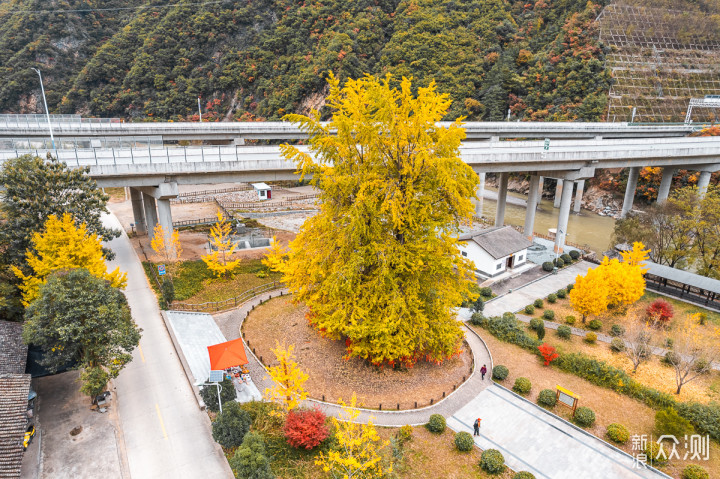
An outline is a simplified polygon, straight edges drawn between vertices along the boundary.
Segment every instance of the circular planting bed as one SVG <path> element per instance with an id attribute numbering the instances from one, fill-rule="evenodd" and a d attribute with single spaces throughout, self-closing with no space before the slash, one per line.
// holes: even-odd
<path id="1" fill-rule="evenodd" d="M 471 372 L 472 356 L 467 344 L 463 342 L 462 353 L 439 364 L 420 362 L 408 369 L 377 368 L 357 358 L 343 360 L 346 351 L 344 341 L 335 341 L 322 338 L 309 324 L 305 317 L 307 308 L 302 305 L 294 305 L 288 295 L 270 300 L 250 313 L 243 323 L 242 334 L 250 347 L 266 366 L 275 366 L 275 357 L 271 350 L 277 342 L 295 346 L 296 359 L 301 369 L 309 375 L 306 387 L 309 397 L 335 403 L 340 399 L 348 402 L 353 392 L 357 394 L 359 406 L 372 409 L 394 410 L 407 409 L 427 406 L 440 400 L 462 384 Z"/>

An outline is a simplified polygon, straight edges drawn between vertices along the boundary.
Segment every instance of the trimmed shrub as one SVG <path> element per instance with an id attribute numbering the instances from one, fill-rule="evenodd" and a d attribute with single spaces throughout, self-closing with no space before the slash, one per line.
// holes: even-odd
<path id="1" fill-rule="evenodd" d="M 667 301 L 661 298 L 657 298 L 650 304 L 646 310 L 647 317 L 653 321 L 658 321 L 660 324 L 667 325 L 674 315 L 674 311 L 672 305 Z"/>
<path id="2" fill-rule="evenodd" d="M 538 318 L 534 318 L 530 320 L 529 324 L 529 328 L 534 331 L 537 331 L 539 328 L 544 327 L 544 322 L 542 319 Z"/>
<path id="3" fill-rule="evenodd" d="M 581 255 L 579 251 L 575 250 L 571 250 L 569 253 L 569 255 L 572 259 L 573 260 L 577 260 L 579 259 Z"/>
<path id="4" fill-rule="evenodd" d="M 572 331 L 570 327 L 566 325 L 560 325 L 557 329 L 557 336 L 561 338 L 562 339 L 566 339 L 566 340 L 570 339 L 572 335 Z"/>
<path id="5" fill-rule="evenodd" d="M 559 268 L 561 268 L 565 266 L 565 263 L 563 259 L 561 258 L 557 258 L 554 262 L 555 266 L 556 266 Z"/>
<path id="6" fill-rule="evenodd" d="M 212 385 L 205 386 L 200 389 L 200 395 L 207 409 L 213 412 L 218 412 L 219 410 L 217 387 L 214 384 Z M 229 378 L 225 378 L 222 382 L 219 383 L 221 389 L 220 396 L 223 406 L 236 398 L 236 391 L 232 382 Z"/>
<path id="7" fill-rule="evenodd" d="M 611 327 L 610 331 L 610 335 L 615 337 L 619 337 L 623 336 L 625 332 L 625 328 L 622 326 L 617 324 L 613 324 Z"/>
<path id="8" fill-rule="evenodd" d="M 548 302 L 552 304 L 556 303 L 557 301 L 557 295 L 553 293 L 552 293 L 547 296 L 547 298 Z"/>
<path id="9" fill-rule="evenodd" d="M 549 407 L 554 407 L 556 404 L 556 392 L 550 389 L 543 389 L 538 396 L 537 403 L 542 406 Z"/>
<path id="10" fill-rule="evenodd" d="M 472 435 L 467 432 L 463 431 L 456 434 L 454 439 L 456 447 L 459 451 L 466 452 L 471 451 L 474 446 L 474 440 Z"/>
<path id="11" fill-rule="evenodd" d="M 572 290 L 574 288 L 574 284 L 570 283 L 572 284 L 569 284 L 566 288 L 566 289 L 568 293 L 569 294 Z"/>
<path id="12" fill-rule="evenodd" d="M 620 338 L 616 337 L 611 340 L 611 342 L 610 347 L 612 351 L 617 352 L 621 352 L 625 350 L 625 345 L 624 341 Z"/>
<path id="13" fill-rule="evenodd" d="M 533 304 L 535 308 L 542 308 L 544 305 L 544 303 L 542 299 L 536 299 Z"/>
<path id="14" fill-rule="evenodd" d="M 556 292 L 557 297 L 561 299 L 565 299 L 567 296 L 567 292 L 565 289 L 561 289 Z"/>
<path id="15" fill-rule="evenodd" d="M 690 464 L 683 470 L 682 475 L 682 479 L 709 479 L 709 474 L 707 470 L 701 466 L 696 464 Z"/>
<path id="16" fill-rule="evenodd" d="M 554 267 L 553 263 L 549 261 L 542 263 L 542 268 L 545 272 L 549 272 L 553 271 Z"/>
<path id="17" fill-rule="evenodd" d="M 483 297 L 479 297 L 471 304 L 471 308 L 475 313 L 480 312 L 484 311 L 484 302 L 482 298 Z"/>
<path id="18" fill-rule="evenodd" d="M 503 455 L 498 450 L 494 449 L 487 449 L 482 452 L 480 463 L 480 467 L 485 471 L 491 474 L 495 474 L 503 472 L 505 470 L 504 459 Z"/>
<path id="19" fill-rule="evenodd" d="M 699 358 L 695 363 L 693 367 L 694 371 L 702 374 L 710 372 L 710 365 L 707 359 L 703 358 Z"/>
<path id="20" fill-rule="evenodd" d="M 538 328 L 536 331 L 537 337 L 539 341 L 542 341 L 544 339 L 546 332 L 544 324 L 544 321 Z"/>
<path id="21" fill-rule="evenodd" d="M 413 434 L 413 427 L 409 425 L 404 425 L 397 430 L 396 436 L 397 440 L 402 444 L 404 444 L 412 440 Z"/>
<path id="22" fill-rule="evenodd" d="M 629 440 L 629 432 L 627 428 L 621 424 L 617 423 L 613 423 L 608 426 L 606 432 L 609 439 L 615 443 L 624 444 Z"/>
<path id="23" fill-rule="evenodd" d="M 470 323 L 475 326 L 486 327 L 487 325 L 487 319 L 482 313 L 476 312 L 471 315 Z"/>
<path id="24" fill-rule="evenodd" d="M 507 367 L 503 365 L 498 365 L 494 367 L 493 366 L 492 374 L 492 378 L 496 380 L 502 381 L 502 380 L 506 379 L 509 374 L 509 371 Z"/>
<path id="25" fill-rule="evenodd" d="M 535 350 L 541 343 L 536 339 L 530 336 L 522 323 L 519 323 L 515 316 L 511 313 L 507 313 L 500 317 L 489 318 L 487 330 L 492 334 L 501 340 L 515 344 L 530 350 Z"/>
<path id="26" fill-rule="evenodd" d="M 596 417 L 594 412 L 590 408 L 582 406 L 578 408 L 575 413 L 574 419 L 575 423 L 583 427 L 589 427 L 593 425 L 595 421 Z"/>
<path id="27" fill-rule="evenodd" d="M 215 420 L 212 424 L 212 436 L 216 442 L 225 448 L 234 448 L 241 445 L 245 436 L 250 429 L 252 418 L 246 411 L 240 409 L 239 404 L 233 400 L 223 405 L 223 412 L 218 414 Z"/>
<path id="28" fill-rule="evenodd" d="M 585 337 L 584 340 L 586 343 L 591 344 L 595 344 L 597 340 L 597 334 L 593 332 L 588 332 Z"/>
<path id="29" fill-rule="evenodd" d="M 594 319 L 589 322 L 588 327 L 592 330 L 596 331 L 601 329 L 602 327 L 602 323 L 599 319 Z"/>
<path id="30" fill-rule="evenodd" d="M 284 434 L 287 441 L 293 448 L 311 450 L 317 446 L 328 437 L 329 433 L 328 429 L 325 425 L 326 415 L 317 408 L 311 409 L 296 409 L 289 411 L 283 429 Z"/>
<path id="31" fill-rule="evenodd" d="M 652 461 L 653 466 L 661 466 L 667 463 L 667 452 L 662 451 L 661 445 L 654 441 L 648 441 L 648 442 L 643 452 L 645 453 L 649 464 Z"/>
<path id="32" fill-rule="evenodd" d="M 270 467 L 270 462 L 266 455 L 264 442 L 261 435 L 250 431 L 246 435 L 241 445 L 236 450 L 234 454 L 229 460 L 229 464 L 236 478 L 269 479 L 274 479 L 275 477 Z"/>
<path id="33" fill-rule="evenodd" d="M 565 253 L 560 256 L 564 263 L 568 265 L 572 263 L 573 259 L 572 258 L 569 254 Z"/>
<path id="34" fill-rule="evenodd" d="M 570 325 L 574 325 L 575 324 L 577 320 L 576 317 L 572 315 L 568 315 L 565 319 L 566 324 Z"/>
<path id="35" fill-rule="evenodd" d="M 552 310 L 545 310 L 542 315 L 544 319 L 553 321 L 555 317 L 555 312 Z"/>
<path id="36" fill-rule="evenodd" d="M 531 383 L 529 379 L 524 377 L 520 377 L 515 380 L 512 390 L 521 395 L 526 395 L 530 392 L 531 388 Z"/>
<path id="37" fill-rule="evenodd" d="M 532 305 L 527 305 L 524 309 L 524 313 L 530 315 L 534 314 L 535 310 L 534 306 Z"/>
<path id="38" fill-rule="evenodd" d="M 484 298 L 492 298 L 493 293 L 490 287 L 481 287 L 479 291 L 480 295 Z"/>
<path id="39" fill-rule="evenodd" d="M 662 362 L 667 365 L 672 366 L 678 362 L 679 358 L 676 352 L 670 350 L 665 353 L 662 359 Z"/>
<path id="40" fill-rule="evenodd" d="M 532 473 L 525 471 L 522 471 L 518 472 L 512 476 L 512 479 L 536 479 L 534 475 Z"/>
<path id="41" fill-rule="evenodd" d="M 680 416 L 674 408 L 670 407 L 657 412 L 655 416 L 655 432 L 659 435 L 674 435 L 677 439 L 686 435 L 690 435 L 694 433 L 694 429 L 690 421 Z"/>
<path id="42" fill-rule="evenodd" d="M 446 420 L 442 415 L 438 414 L 432 414 L 429 419 L 429 421 L 426 425 L 426 428 L 431 432 L 439 434 L 445 431 L 446 425 Z"/>

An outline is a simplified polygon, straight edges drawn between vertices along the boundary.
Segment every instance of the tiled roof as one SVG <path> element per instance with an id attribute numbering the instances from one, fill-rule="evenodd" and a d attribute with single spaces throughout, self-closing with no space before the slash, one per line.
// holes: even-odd
<path id="1" fill-rule="evenodd" d="M 22 323 L 18 323 L 5 321 L 0 321 L 0 374 L 21 374 L 25 373 L 27 354 L 27 347 L 22 338 L 22 331 L 23 327 Z"/>
<path id="2" fill-rule="evenodd" d="M 27 403 L 31 377 L 26 374 L 0 374 L 0 479 L 16 479 L 20 477 L 23 452 L 22 444 L 27 422 Z"/>
<path id="3" fill-rule="evenodd" d="M 495 259 L 500 259 L 525 249 L 532 245 L 532 242 L 526 238 L 520 233 L 510 226 L 503 226 L 473 231 L 460 235 L 459 239 L 463 241 L 471 240 L 477 244 Z"/>

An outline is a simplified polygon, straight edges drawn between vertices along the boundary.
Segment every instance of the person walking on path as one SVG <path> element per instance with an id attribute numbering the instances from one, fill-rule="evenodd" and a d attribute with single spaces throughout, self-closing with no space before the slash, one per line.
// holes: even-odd
<path id="1" fill-rule="evenodd" d="M 473 424 L 474 430 L 473 436 L 479 436 L 480 434 L 480 427 L 481 419 L 479 418 L 477 418 Z"/>
<path id="2" fill-rule="evenodd" d="M 483 365 L 481 369 L 480 368 L 481 376 L 482 380 L 484 380 L 485 374 L 486 376 L 487 370 L 486 365 Z"/>

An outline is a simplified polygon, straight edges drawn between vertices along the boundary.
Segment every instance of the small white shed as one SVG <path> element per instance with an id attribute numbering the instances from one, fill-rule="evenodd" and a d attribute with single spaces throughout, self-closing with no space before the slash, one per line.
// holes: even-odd
<path id="1" fill-rule="evenodd" d="M 473 261 L 477 273 L 486 277 L 493 277 L 503 273 L 527 262 L 527 248 L 533 244 L 530 240 L 510 226 L 488 228 L 469 232 L 459 235 L 461 255 Z"/>
<path id="2" fill-rule="evenodd" d="M 271 194 L 272 188 L 264 182 L 262 183 L 253 183 L 252 185 L 255 190 L 258 194 L 258 198 L 262 200 L 271 199 Z"/>

